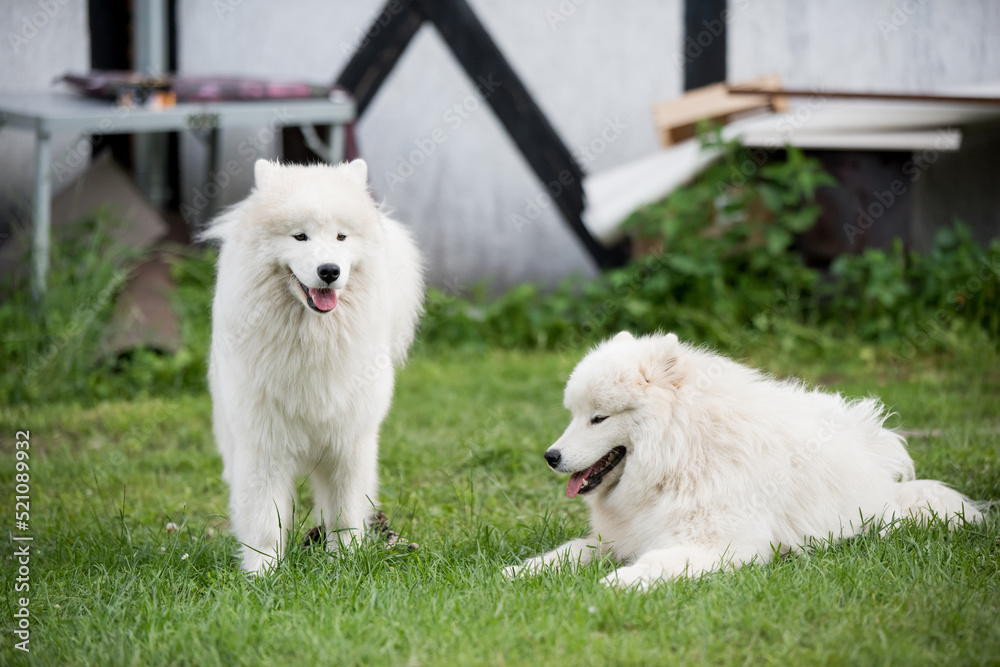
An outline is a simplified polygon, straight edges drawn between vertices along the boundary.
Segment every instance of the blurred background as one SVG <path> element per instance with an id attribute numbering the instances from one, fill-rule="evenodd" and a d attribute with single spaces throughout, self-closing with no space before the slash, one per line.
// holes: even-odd
<path id="1" fill-rule="evenodd" d="M 726 12 L 724 23 L 710 11 L 702 24 L 687 30 L 684 0 L 631 0 L 621 3 L 574 0 L 470 1 L 470 5 L 547 118 L 587 173 L 601 172 L 652 154 L 659 146 L 652 110 L 654 104 L 680 97 L 685 88 L 685 68 L 724 41 L 725 81 L 741 82 L 776 73 L 786 88 L 894 92 L 942 91 L 1000 80 L 1000 6 L 990 0 L 848 0 L 836 3 L 802 3 L 789 0 L 736 0 L 706 4 Z M 597 267 L 552 206 L 542 208 L 527 226 L 513 224 L 546 191 L 431 24 L 420 28 L 357 125 L 359 153 L 369 162 L 373 188 L 417 234 L 435 285 L 468 285 L 487 278 L 497 289 L 528 280 L 551 282 L 572 274 L 594 275 Z M 229 75 L 329 85 L 347 64 L 385 3 L 380 0 L 268 2 L 264 0 L 165 1 L 167 21 L 162 24 L 167 69 L 184 74 Z M 4 35 L 0 87 L 3 91 L 49 90 L 57 76 L 94 69 L 138 69 L 136 3 L 119 0 L 16 0 L 5 4 L 0 23 Z M 0 230 L 8 233 L 12 222 L 29 219 L 34 137 L 18 130 L 0 132 Z M 280 155 L 280 140 L 243 128 L 223 132 L 224 159 L 244 166 L 221 190 L 222 204 L 236 202 L 249 192 L 252 159 Z M 193 202 L 205 180 L 204 143 L 183 133 L 174 147 L 166 191 L 154 195 L 175 209 Z M 394 179 L 417 146 L 439 128 L 447 138 L 403 179 Z M 585 150 L 612 121 L 621 131 L 599 151 Z M 79 144 L 79 137 L 55 136 L 54 159 Z M 58 177 L 54 186 L 64 189 L 87 164 L 85 160 Z M 988 222 L 996 229 L 1000 205 L 993 199 Z M 128 163 L 127 149 L 115 154 Z"/>
<path id="2" fill-rule="evenodd" d="M 615 330 L 671 329 L 739 356 L 760 342 L 827 355 L 836 338 L 852 337 L 879 355 L 906 361 L 921 353 L 996 346 L 1000 189 L 1000 5 L 990 0 L 846 0 L 833 4 L 785 0 L 508 0 L 385 0 L 267 2 L 263 0 L 13 0 L 0 11 L 0 313 L 5 354 L 22 373 L 6 377 L 9 398 L 24 399 L 74 391 L 51 380 L 69 377 L 86 389 L 203 387 L 215 254 L 190 242 L 217 210 L 247 196 L 256 159 L 323 160 L 322 132 L 304 134 L 286 119 L 295 99 L 256 99 L 246 85 L 284 85 L 326 103 L 354 104 L 357 112 L 345 135 L 346 154 L 366 159 L 373 191 L 415 234 L 424 254 L 430 286 L 420 344 L 578 349 Z M 49 150 L 53 231 L 48 271 L 37 265 L 35 117 L 52 116 L 68 99 L 74 114 L 83 103 L 105 123 L 99 131 L 53 131 Z M 193 103 L 189 126 L 215 101 L 263 104 L 267 113 L 249 122 L 158 133 L 121 133 L 120 123 Z M 93 87 L 95 73 L 110 72 L 111 87 Z"/>

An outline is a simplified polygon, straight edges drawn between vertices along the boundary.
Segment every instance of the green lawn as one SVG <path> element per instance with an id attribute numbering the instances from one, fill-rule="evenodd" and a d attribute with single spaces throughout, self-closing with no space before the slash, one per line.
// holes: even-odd
<path id="1" fill-rule="evenodd" d="M 587 531 L 585 506 L 564 496 L 565 480 L 549 473 L 540 455 L 566 426 L 560 393 L 577 354 L 422 352 L 399 376 L 395 405 L 382 433 L 382 501 L 395 529 L 422 546 L 415 552 L 387 551 L 372 544 L 329 561 L 320 549 L 294 549 L 273 577 L 249 580 L 236 570 L 226 518 L 226 490 L 211 435 L 209 396 L 99 403 L 95 406 L 43 405 L 0 408 L 0 463 L 10 533 L 32 535 L 30 570 L 31 654 L 14 650 L 14 612 L 17 607 L 15 541 L 3 540 L 2 664 L 448 664 L 936 664 L 999 664 L 1000 653 L 1000 512 L 993 510 L 986 525 L 956 531 L 908 526 L 883 538 L 870 535 L 771 565 L 665 585 L 648 594 L 622 593 L 598 584 L 609 564 L 507 583 L 499 569 Z M 797 364 L 772 353 L 754 361 L 778 373 L 796 372 L 853 396 L 877 393 L 900 415 L 891 422 L 916 432 L 910 443 L 919 476 L 945 480 L 975 498 L 1000 499 L 1000 368 L 939 358 L 898 370 L 872 360 Z M 14 437 L 17 430 L 30 430 L 31 519 L 28 534 L 13 528 Z M 299 531 L 308 529 L 309 492 L 304 485 Z"/>

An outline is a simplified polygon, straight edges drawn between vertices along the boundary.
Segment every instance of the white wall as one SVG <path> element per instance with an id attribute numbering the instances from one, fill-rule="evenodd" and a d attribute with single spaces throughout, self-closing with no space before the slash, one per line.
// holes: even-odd
<path id="1" fill-rule="evenodd" d="M 0 91 L 43 91 L 51 88 L 54 79 L 70 71 L 84 72 L 90 67 L 88 15 L 85 0 L 4 0 L 0 5 Z M 34 134 L 18 129 L 3 129 L 0 134 L 0 231 L 5 230 L 11 218 L 22 222 L 30 219 L 31 197 L 35 165 Z M 54 163 L 64 159 L 75 136 L 54 136 L 52 145 Z M 67 186 L 72 178 L 68 175 L 54 187 Z"/>
<path id="2" fill-rule="evenodd" d="M 834 2 L 812 2 L 797 0 L 730 0 L 735 9 L 729 28 L 729 79 L 735 81 L 752 78 L 773 72 L 779 73 L 785 86 L 887 92 L 945 91 L 949 88 L 987 81 L 1000 81 L 1000 3 L 995 0 L 838 0 Z"/>
<path id="3" fill-rule="evenodd" d="M 369 164 L 374 188 L 415 231 L 426 254 L 432 281 L 440 286 L 466 286 L 484 277 L 503 285 L 526 279 L 556 280 L 572 273 L 592 273 L 592 263 L 552 205 L 518 233 L 511 216 L 531 213 L 527 202 L 545 191 L 435 31 L 427 25 L 417 35 L 365 115 L 359 127 L 360 149 Z M 682 70 L 676 59 L 682 31 L 680 0 L 632 0 L 624 13 L 622 3 L 559 0 L 472 0 L 471 5 L 571 150 L 591 142 L 615 119 L 624 127 L 619 136 L 585 166 L 588 172 L 614 166 L 652 151 L 657 146 L 649 108 L 654 102 L 676 96 L 681 90 Z M 282 3 L 244 0 L 220 16 L 211 3 L 183 0 L 180 4 L 179 55 L 181 70 L 188 73 L 227 73 L 324 82 L 333 80 L 350 57 L 352 45 L 384 3 L 380 0 Z M 392 177 L 426 137 L 439 128 L 448 136 L 402 183 Z M 189 193 L 200 184 L 202 146 L 186 144 L 190 178 L 184 186 Z M 249 165 L 223 196 L 230 202 L 241 198 L 249 187 Z M 231 133 L 226 158 L 249 162 L 238 150 L 247 133 Z M 467 119 L 450 111 L 456 104 L 469 108 Z"/>

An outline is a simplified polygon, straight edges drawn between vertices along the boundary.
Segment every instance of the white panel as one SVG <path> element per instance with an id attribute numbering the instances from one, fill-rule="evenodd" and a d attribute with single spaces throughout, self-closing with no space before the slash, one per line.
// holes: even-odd
<path id="1" fill-rule="evenodd" d="M 89 68 L 89 34 L 86 5 L 83 0 L 48 1 L 18 0 L 5 2 L 0 17 L 0 91 L 42 91 L 51 89 L 53 80 L 70 71 L 81 72 Z M 5 233 L 10 217 L 22 222 L 30 221 L 30 202 L 35 165 L 34 136 L 21 130 L 5 129 L 0 134 L 0 227 L 0 233 Z M 73 141 L 74 136 L 56 136 L 52 143 L 52 162 L 67 166 L 66 178 L 57 178 L 53 184 L 56 192 L 70 183 L 85 163 L 90 143 Z"/>
<path id="2" fill-rule="evenodd" d="M 592 273 L 590 261 L 489 109 L 433 29 L 425 26 L 415 38 L 367 112 L 359 128 L 360 149 L 370 164 L 373 185 L 405 222 L 413 226 L 426 253 L 432 281 L 442 286 L 467 286 L 478 279 L 493 279 L 499 287 L 528 279 L 555 280 L 571 273 Z M 681 29 L 681 0 L 634 0 L 626 5 L 591 1 L 473 0 L 472 7 L 567 144 L 579 153 L 587 171 L 609 168 L 646 154 L 657 147 L 650 109 L 655 102 L 680 94 L 683 68 L 678 59 Z M 180 1 L 180 57 L 182 70 L 191 73 L 226 73 L 321 82 L 332 80 L 348 60 L 350 47 L 381 7 L 383 2 L 303 1 L 277 4 L 261 0 L 234 1 L 232 11 L 217 12 L 221 2 Z M 225 201 L 239 200 L 249 188 L 249 163 L 259 154 L 256 137 L 240 135 L 227 137 L 224 161 L 234 160 L 241 171 L 222 195 Z M 185 194 L 189 200 L 200 185 L 202 148 L 192 139 L 185 142 Z M 418 152 L 435 130 L 445 131 L 445 140 L 426 158 Z M 422 163 L 400 183 L 390 176 L 410 160 Z M 548 205 L 526 225 L 515 225 L 514 215 L 527 220 L 539 204 Z M 470 107 L 465 118 L 453 109 L 455 105 Z"/>

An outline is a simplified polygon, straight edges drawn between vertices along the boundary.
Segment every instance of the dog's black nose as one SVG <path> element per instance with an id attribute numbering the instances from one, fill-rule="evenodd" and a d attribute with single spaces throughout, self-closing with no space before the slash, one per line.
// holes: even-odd
<path id="1" fill-rule="evenodd" d="M 338 279 L 340 275 L 340 269 L 338 265 L 334 264 L 325 264 L 318 267 L 317 272 L 321 280 L 322 280 L 328 284 L 332 283 Z"/>
<path id="2" fill-rule="evenodd" d="M 561 459 L 561 453 L 557 450 L 549 450 L 545 452 L 544 457 L 549 466 L 553 469 L 557 467 Z"/>

